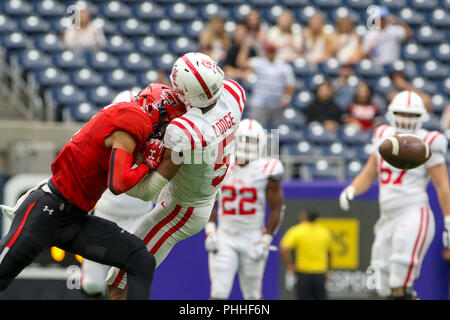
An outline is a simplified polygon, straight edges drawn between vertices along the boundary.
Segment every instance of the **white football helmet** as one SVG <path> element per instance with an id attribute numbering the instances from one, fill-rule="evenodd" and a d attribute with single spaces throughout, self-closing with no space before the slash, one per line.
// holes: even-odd
<path id="1" fill-rule="evenodd" d="M 402 91 L 395 95 L 395 96 L 389 105 L 386 117 L 388 120 L 398 133 L 402 133 L 415 132 L 421 128 L 423 121 L 428 120 L 428 115 L 421 97 L 417 93 L 410 91 Z M 418 116 L 415 117 L 402 116 L 397 113 L 404 113 Z"/>
<path id="2" fill-rule="evenodd" d="M 121 102 L 129 102 L 133 100 L 135 96 L 137 96 L 141 90 L 141 89 L 137 87 L 133 87 L 132 89 L 122 91 L 116 95 L 112 102 L 112 104 L 113 104 Z"/>
<path id="3" fill-rule="evenodd" d="M 170 77 L 172 86 L 179 96 L 180 100 L 191 107 L 204 108 L 210 106 L 218 100 L 223 89 L 223 85 L 224 73 L 220 67 L 208 56 L 204 54 L 196 52 L 189 52 L 177 59 L 172 69 Z"/>
<path id="4" fill-rule="evenodd" d="M 266 146 L 266 137 L 267 139 L 266 131 L 261 125 L 260 123 L 255 120 L 251 119 L 245 119 L 240 122 L 238 129 L 236 133 L 236 159 L 239 164 L 247 163 L 255 160 L 259 158 L 263 155 L 264 150 Z"/>

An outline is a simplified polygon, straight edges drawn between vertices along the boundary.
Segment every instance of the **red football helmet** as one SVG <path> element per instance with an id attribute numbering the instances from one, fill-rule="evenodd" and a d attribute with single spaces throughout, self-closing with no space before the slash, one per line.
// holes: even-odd
<path id="1" fill-rule="evenodd" d="M 138 94 L 137 98 L 143 108 L 150 116 L 152 120 L 154 132 L 153 138 L 162 138 L 164 134 L 165 128 L 173 119 L 182 115 L 186 112 L 186 107 L 178 98 L 174 90 L 169 85 L 154 83 L 156 84 L 151 84 L 144 89 Z"/>

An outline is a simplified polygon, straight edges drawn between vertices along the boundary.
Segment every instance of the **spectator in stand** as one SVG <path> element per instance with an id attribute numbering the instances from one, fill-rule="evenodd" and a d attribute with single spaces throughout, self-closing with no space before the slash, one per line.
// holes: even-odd
<path id="1" fill-rule="evenodd" d="M 333 81 L 332 86 L 334 90 L 333 101 L 338 105 L 341 110 L 346 110 L 348 106 L 352 101 L 354 93 L 354 87 L 350 83 L 350 77 L 354 75 L 354 71 L 351 65 L 342 65 L 339 71 L 339 74 L 336 80 Z"/>
<path id="2" fill-rule="evenodd" d="M 229 48 L 231 44 L 231 40 L 229 35 L 225 29 L 225 19 L 221 16 L 217 15 L 211 17 L 206 28 L 202 32 L 199 37 L 199 44 L 201 52 L 205 53 L 209 56 L 214 60 L 220 62 L 224 60 L 226 56 L 226 53 Z"/>
<path id="3" fill-rule="evenodd" d="M 305 112 L 306 117 L 308 122 L 318 122 L 322 124 L 326 130 L 330 130 L 332 131 L 337 130 L 342 122 L 342 116 L 343 112 L 341 110 L 333 101 L 333 95 L 334 91 L 330 83 L 324 80 L 317 88 L 316 92 L 316 96 L 312 103 L 308 106 Z"/>
<path id="4" fill-rule="evenodd" d="M 250 47 L 248 43 L 244 42 L 238 56 L 238 67 L 246 69 L 251 69 L 254 74 L 256 79 L 252 85 L 252 93 L 248 100 L 249 112 L 250 118 L 257 120 L 265 129 L 277 128 L 281 123 L 283 109 L 289 106 L 295 89 L 295 76 L 291 65 L 283 61 L 274 59 L 277 53 L 276 47 L 270 43 L 266 43 L 265 48 L 265 56 L 248 58 Z"/>
<path id="5" fill-rule="evenodd" d="M 445 109 L 442 114 L 441 121 L 441 128 L 444 133 L 446 133 L 447 136 L 450 136 L 450 105 L 448 105 Z"/>
<path id="6" fill-rule="evenodd" d="M 432 113 L 432 105 L 430 96 L 424 92 L 420 90 L 415 88 L 407 79 L 405 73 L 401 71 L 394 71 L 390 76 L 392 83 L 391 90 L 387 94 L 386 100 L 391 101 L 394 96 L 401 91 L 412 91 L 416 93 L 421 97 L 428 112 L 428 113 Z"/>
<path id="7" fill-rule="evenodd" d="M 372 92 L 366 82 L 362 81 L 357 86 L 353 101 L 348 107 L 348 113 L 344 115 L 344 122 L 353 125 L 357 126 L 360 130 L 370 130 L 377 126 L 382 120 L 378 118 L 380 112 L 378 107 L 373 103 L 372 98 Z"/>
<path id="8" fill-rule="evenodd" d="M 413 35 L 412 29 L 398 17 L 391 15 L 388 8 L 384 6 L 380 6 L 380 28 L 376 29 L 374 28 L 367 32 L 363 41 L 363 52 L 366 58 L 371 58 L 376 63 L 382 65 L 392 63 L 400 58 L 401 43 L 406 40 L 410 39 Z"/>
<path id="9" fill-rule="evenodd" d="M 91 14 L 87 8 L 81 8 L 76 14 L 80 15 L 79 16 L 79 25 L 74 24 L 68 29 L 64 31 L 63 38 L 63 42 L 66 48 L 73 51 L 80 51 L 87 50 L 94 51 L 102 49 L 106 44 L 106 39 L 104 34 L 102 30 L 95 26 L 91 21 Z"/>
<path id="10" fill-rule="evenodd" d="M 267 37 L 267 41 L 273 44 L 277 47 L 277 54 L 276 58 L 284 61 L 291 62 L 297 58 L 301 52 L 302 44 L 302 38 L 300 30 L 293 27 L 294 19 L 293 14 L 289 11 L 285 11 L 277 18 L 277 24 L 269 29 Z"/>
<path id="11" fill-rule="evenodd" d="M 322 63 L 331 57 L 332 49 L 332 35 L 326 33 L 324 29 L 324 22 L 325 24 L 324 16 L 320 13 L 315 13 L 310 19 L 308 23 L 308 27 L 304 30 L 302 34 L 303 46 L 303 52 L 306 59 L 309 63 L 314 64 Z"/>
<path id="12" fill-rule="evenodd" d="M 227 77 L 233 78 L 242 81 L 246 81 L 248 76 L 251 71 L 247 69 L 239 68 L 237 62 L 237 58 L 240 51 L 243 43 L 247 42 L 247 28 L 245 23 L 237 23 L 235 29 L 233 38 L 231 46 L 227 52 L 226 57 L 224 61 L 224 71 L 227 75 Z M 256 56 L 258 54 L 254 48 L 250 48 L 248 52 L 248 58 Z"/>
<path id="13" fill-rule="evenodd" d="M 342 17 L 337 20 L 336 25 L 336 34 L 331 37 L 332 41 L 332 55 L 343 65 L 350 64 L 354 64 L 360 61 L 362 56 L 361 43 L 359 36 L 354 32 L 352 22 L 349 17 Z"/>
<path id="14" fill-rule="evenodd" d="M 257 10 L 251 10 L 246 17 L 245 21 L 247 28 L 248 39 L 247 40 L 252 48 L 256 50 L 258 56 L 264 56 L 264 45 L 266 41 L 267 35 L 267 26 L 262 23 L 260 15 Z"/>

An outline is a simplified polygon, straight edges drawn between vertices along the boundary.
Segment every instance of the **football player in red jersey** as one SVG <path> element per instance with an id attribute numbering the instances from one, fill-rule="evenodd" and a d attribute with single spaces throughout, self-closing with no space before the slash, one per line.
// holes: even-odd
<path id="1" fill-rule="evenodd" d="M 186 108 L 169 85 L 152 84 L 139 93 L 135 101 L 113 104 L 104 108 L 97 114 L 68 142 L 52 164 L 52 175 L 51 179 L 28 192 L 20 199 L 14 210 L 14 218 L 8 233 L 0 242 L 0 290 L 4 290 L 23 269 L 32 262 L 37 255 L 46 248 L 53 246 L 81 255 L 86 258 L 100 263 L 116 266 L 127 271 L 128 275 L 127 299 L 148 299 L 155 266 L 155 259 L 147 250 L 144 243 L 136 236 L 127 232 L 114 223 L 89 214 L 107 187 L 115 194 L 120 194 L 128 190 L 159 165 L 164 151 L 164 145 L 158 138 L 162 138 L 166 127 L 171 120 L 185 113 Z M 142 163 L 134 167 L 139 155 L 142 155 Z"/>

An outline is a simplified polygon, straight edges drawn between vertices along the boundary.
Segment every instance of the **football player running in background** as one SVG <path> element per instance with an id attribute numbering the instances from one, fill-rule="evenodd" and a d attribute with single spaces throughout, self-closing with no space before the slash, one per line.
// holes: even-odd
<path id="1" fill-rule="evenodd" d="M 421 128 L 422 122 L 427 115 L 422 99 L 416 93 L 409 91 L 402 91 L 395 96 L 388 108 L 387 117 L 391 125 L 381 125 L 375 130 L 372 143 L 373 150 L 364 169 L 340 195 L 340 205 L 343 210 L 349 210 L 349 201 L 368 190 L 378 175 L 379 183 L 379 195 L 380 217 L 375 227 L 375 237 L 371 253 L 371 265 L 381 272 L 381 283 L 378 289 L 380 296 L 389 296 L 394 299 L 415 299 L 413 285 L 419 275 L 421 264 L 435 233 L 435 226 L 434 215 L 430 208 L 426 190 L 430 177 L 437 192 L 441 208 L 445 216 L 447 228 L 449 227 L 450 209 L 450 193 L 447 170 L 444 157 L 447 151 L 447 140 L 441 133 L 434 131 L 428 131 Z M 388 164 L 379 154 L 378 147 L 387 138 L 400 133 L 408 133 L 417 135 L 428 144 L 432 152 L 431 158 L 422 166 L 409 170 L 398 169 Z"/>
<path id="2" fill-rule="evenodd" d="M 89 214 L 107 187 L 115 194 L 126 192 L 159 165 L 164 149 L 162 142 L 151 138 L 161 136 L 169 122 L 186 111 L 185 105 L 179 100 L 170 86 L 154 84 L 143 90 L 135 101 L 112 104 L 102 109 L 83 126 L 64 147 L 52 164 L 52 177 L 47 181 L 30 190 L 20 199 L 14 208 L 1 207 L 2 211 L 14 216 L 10 229 L 6 235 L 0 242 L 0 290 L 7 288 L 14 278 L 45 249 L 54 246 L 103 264 L 113 265 L 127 270 L 130 280 L 126 299 L 148 299 L 155 266 L 155 259 L 146 249 L 141 239 L 127 232 L 112 222 Z M 134 167 L 139 154 L 143 154 L 141 163 Z"/>
<path id="3" fill-rule="evenodd" d="M 146 177 L 128 193 L 147 201 L 158 197 L 153 210 L 147 214 L 133 233 L 143 239 L 148 249 L 155 257 L 157 266 L 162 262 L 176 243 L 197 233 L 204 228 L 209 219 L 211 212 L 229 165 L 234 146 L 234 135 L 241 119 L 245 101 L 245 91 L 233 80 L 224 80 L 224 73 L 210 57 L 201 53 L 192 52 L 181 56 L 175 63 L 171 73 L 170 79 L 181 101 L 189 106 L 187 113 L 169 124 L 164 137 L 165 153 L 158 170 Z M 126 272 L 112 267 L 106 280 L 109 285 L 110 299 L 123 299 L 126 280 Z"/>
<path id="4" fill-rule="evenodd" d="M 205 228 L 206 235 L 205 246 L 209 254 L 209 270 L 211 285 L 210 299 L 228 299 L 237 272 L 239 276 L 240 286 L 244 299 L 262 299 L 262 282 L 265 266 L 273 236 L 281 222 L 284 197 L 281 185 L 283 166 L 280 160 L 272 158 L 263 157 L 267 136 L 265 130 L 256 120 L 246 119 L 240 123 L 236 136 L 236 162 L 231 165 L 221 189 L 221 197 L 218 203 L 218 215 L 214 209 L 210 221 Z M 269 209 L 269 214 L 266 225 L 265 219 L 266 201 Z M 216 217 L 218 226 L 216 230 Z"/>
<path id="5" fill-rule="evenodd" d="M 153 205 L 152 202 L 148 202 L 129 196 L 124 193 L 115 196 L 108 188 L 97 203 L 93 215 L 115 222 L 122 228 L 129 231 L 138 223 L 139 219 L 151 209 Z M 81 288 L 86 295 L 93 298 L 102 298 L 106 297 L 107 290 L 105 280 L 110 266 L 101 264 L 87 259 L 83 259 L 81 270 Z M 141 90 L 138 87 L 120 92 L 113 100 L 112 104 L 123 102 L 129 102 L 134 100 Z"/>

